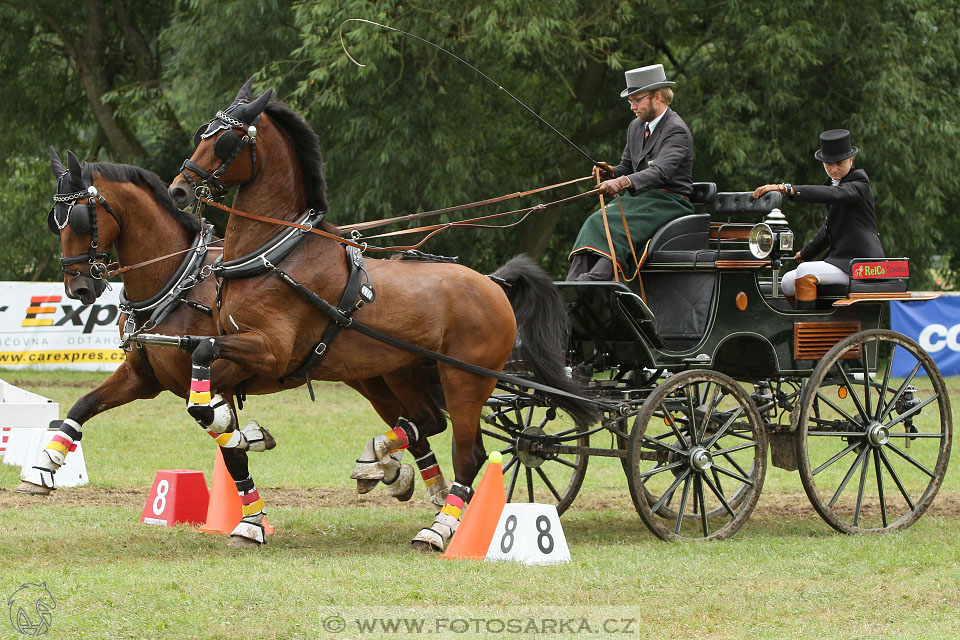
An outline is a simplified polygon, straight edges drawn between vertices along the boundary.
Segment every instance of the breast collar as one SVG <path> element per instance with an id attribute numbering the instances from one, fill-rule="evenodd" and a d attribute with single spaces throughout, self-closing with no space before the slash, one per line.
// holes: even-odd
<path id="1" fill-rule="evenodd" d="M 310 209 L 298 223 L 308 229 L 292 228 L 248 255 L 223 263 L 221 255 L 213 264 L 213 270 L 219 278 L 230 279 L 259 276 L 270 270 L 271 265 L 280 264 L 299 244 L 309 234 L 309 230 L 319 225 L 323 218 L 324 213 Z"/>

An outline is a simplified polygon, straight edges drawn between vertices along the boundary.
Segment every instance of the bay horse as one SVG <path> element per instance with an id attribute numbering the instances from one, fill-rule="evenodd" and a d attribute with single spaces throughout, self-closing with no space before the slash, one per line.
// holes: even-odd
<path id="1" fill-rule="evenodd" d="M 353 319 L 395 338 L 462 362 L 502 372 L 519 336 L 522 360 L 533 369 L 534 380 L 576 395 L 580 390 L 564 370 L 568 323 L 564 305 L 549 276 L 526 257 L 515 257 L 494 274 L 499 282 L 459 264 L 367 259 L 362 263 L 377 297 L 353 312 Z M 368 382 L 366 396 L 393 429 L 369 441 L 353 475 L 374 478 L 390 457 L 408 447 L 417 458 L 430 450 L 426 439 L 446 428 L 441 404 L 430 390 L 431 378 L 437 376 L 452 425 L 455 481 L 432 525 L 421 530 L 412 540 L 414 547 L 442 551 L 458 525 L 461 514 L 472 494 L 471 486 L 485 458 L 479 425 L 482 408 L 497 382 L 492 378 L 394 346 L 347 328 L 330 344 L 324 344 L 323 358 L 311 364 L 314 379 Z M 321 301 L 340 301 L 351 272 L 344 245 L 333 238 L 338 229 L 325 221 L 317 226 L 327 236 L 312 234 L 279 265 L 271 265 L 259 276 L 223 280 L 220 337 L 191 337 L 195 380 L 210 380 L 211 389 L 232 388 L 246 375 L 287 376 L 298 372 L 332 320 L 321 304 L 291 287 L 291 282 Z M 270 103 L 272 89 L 249 102 L 250 80 L 229 107 L 197 131 L 196 149 L 169 188 L 176 204 L 186 206 L 199 186 L 220 194 L 237 185 L 235 209 L 287 222 L 301 220 L 309 208 L 326 212 L 325 184 L 316 133 L 297 115 L 281 103 Z M 231 213 L 225 236 L 223 262 L 254 259 L 263 238 L 278 233 L 276 225 Z M 596 406 L 584 399 L 558 395 L 555 400 L 583 428 L 597 419 Z M 211 376 L 207 367 L 224 359 L 240 365 L 241 373 Z M 195 417 L 210 413 L 200 400 L 190 408 Z"/>
<path id="2" fill-rule="evenodd" d="M 51 169 L 58 183 L 55 205 L 48 217 L 49 228 L 60 237 L 66 296 L 91 305 L 105 289 L 106 260 L 115 245 L 120 265 L 143 265 L 122 273 L 121 320 L 127 332 L 142 328 L 145 322 L 151 323 L 149 329 L 174 333 L 215 333 L 217 329 L 211 310 L 216 296 L 214 281 L 202 278 L 201 269 L 208 269 L 218 252 L 205 250 L 199 240 L 214 241 L 211 230 L 202 228 L 198 218 L 177 209 L 169 196 L 166 184 L 151 172 L 135 166 L 106 163 L 81 163 L 72 152 L 67 152 L 67 170 L 51 146 Z M 97 414 L 138 399 L 151 399 L 166 389 L 186 399 L 190 386 L 190 356 L 177 349 L 138 346 L 127 351 L 124 361 L 115 372 L 72 406 L 50 445 L 40 453 L 37 464 L 25 474 L 17 492 L 48 495 L 55 487 L 54 475 L 81 437 L 83 425 Z M 221 432 L 207 430 L 220 447 L 228 470 L 238 486 L 251 484 L 246 451 L 266 451 L 276 445 L 271 435 L 254 420 L 238 429 L 232 393 L 226 393 L 219 411 L 228 417 Z M 245 391 L 256 395 L 295 386 L 294 380 L 284 385 L 274 379 L 251 379 Z"/>

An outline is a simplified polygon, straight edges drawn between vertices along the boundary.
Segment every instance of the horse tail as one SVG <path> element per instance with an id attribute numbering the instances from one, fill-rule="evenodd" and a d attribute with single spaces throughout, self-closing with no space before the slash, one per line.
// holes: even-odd
<path id="1" fill-rule="evenodd" d="M 519 355 L 525 365 L 532 373 L 534 381 L 577 395 L 584 395 L 584 389 L 572 380 L 565 368 L 570 326 L 564 302 L 548 274 L 528 256 L 522 254 L 514 257 L 497 270 L 492 276 L 506 283 L 503 287 L 514 311 L 518 328 L 518 341 Z M 595 403 L 559 395 L 553 397 L 558 407 L 568 412 L 579 427 L 587 427 L 599 420 L 599 413 Z"/>

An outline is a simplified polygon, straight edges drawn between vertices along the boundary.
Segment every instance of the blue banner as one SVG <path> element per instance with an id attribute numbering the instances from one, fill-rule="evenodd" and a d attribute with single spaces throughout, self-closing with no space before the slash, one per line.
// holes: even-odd
<path id="1" fill-rule="evenodd" d="M 917 341 L 933 358 L 943 376 L 960 375 L 960 296 L 950 296 L 928 301 L 907 303 L 896 301 L 890 302 L 891 329 L 901 333 Z M 909 357 L 899 357 L 903 350 L 898 349 L 892 372 L 895 377 L 907 376 L 917 361 Z"/>

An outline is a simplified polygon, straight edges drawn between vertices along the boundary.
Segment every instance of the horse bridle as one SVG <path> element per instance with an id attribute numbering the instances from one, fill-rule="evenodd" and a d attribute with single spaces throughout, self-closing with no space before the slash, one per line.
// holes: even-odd
<path id="1" fill-rule="evenodd" d="M 119 228 L 121 223 L 103 196 L 99 195 L 97 188 L 91 185 L 85 190 L 67 194 L 59 194 L 61 182 L 68 172 L 64 172 L 58 179 L 58 193 L 53 196 L 55 204 L 48 215 L 48 225 L 53 233 L 59 236 L 68 224 L 73 232 L 79 235 L 91 235 L 91 240 L 88 254 L 60 258 L 61 272 L 74 276 L 88 275 L 95 279 L 103 280 L 108 268 L 106 261 L 110 256 L 109 252 L 98 251 L 99 245 L 99 231 L 97 217 L 97 206 L 98 202 L 113 217 Z M 88 274 L 66 268 L 84 262 L 90 265 Z M 66 205 L 66 213 L 61 221 L 57 215 L 57 205 Z M 86 203 L 79 202 L 85 197 L 89 197 Z"/>
<path id="2" fill-rule="evenodd" d="M 216 139 L 213 152 L 222 162 L 212 173 L 204 169 L 188 158 L 183 162 L 180 173 L 191 187 L 196 191 L 199 199 L 202 187 L 213 188 L 215 197 L 220 197 L 226 194 L 228 190 L 219 180 L 245 147 L 249 144 L 251 156 L 251 174 L 248 182 L 253 180 L 256 174 L 256 141 L 257 131 L 256 124 L 260 118 L 259 114 L 250 125 L 231 116 L 230 112 L 246 102 L 242 100 L 224 111 L 218 111 L 214 119 L 198 128 L 194 136 L 195 148 L 203 140 L 223 131 Z M 203 180 L 198 184 L 190 176 L 188 172 L 193 172 Z M 233 129 L 245 129 L 242 139 Z"/>

